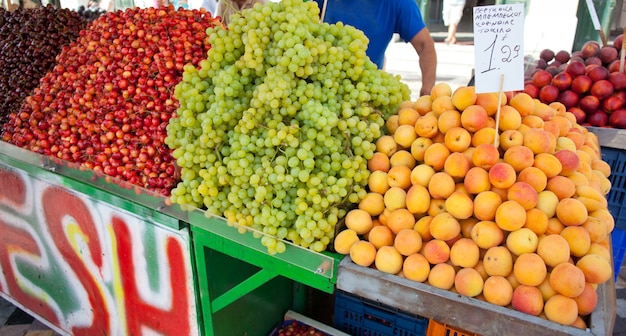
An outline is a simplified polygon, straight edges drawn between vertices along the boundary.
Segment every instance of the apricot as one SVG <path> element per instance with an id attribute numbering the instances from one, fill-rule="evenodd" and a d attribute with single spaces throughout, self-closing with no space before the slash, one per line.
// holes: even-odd
<path id="1" fill-rule="evenodd" d="M 430 233 L 434 238 L 446 241 L 452 239 L 460 234 L 460 224 L 456 218 L 447 212 L 442 212 L 442 213 L 435 215 L 430 224 Z"/>
<path id="2" fill-rule="evenodd" d="M 422 254 L 416 253 L 406 257 L 404 260 L 402 269 L 404 276 L 408 279 L 419 282 L 423 282 L 427 280 L 430 272 L 431 265 Z"/>
<path id="3" fill-rule="evenodd" d="M 406 256 L 416 253 L 421 250 L 422 246 L 422 239 L 420 234 L 416 231 L 411 228 L 409 229 L 402 229 L 397 233 L 393 242 L 393 245 L 395 248 L 401 255 Z"/>
<path id="4" fill-rule="evenodd" d="M 487 274 L 491 276 L 497 275 L 506 277 L 512 272 L 513 266 L 513 259 L 511 254 L 509 250 L 504 246 L 495 246 L 488 249 L 485 253 L 483 257 L 483 266 Z"/>
<path id="5" fill-rule="evenodd" d="M 587 219 L 588 215 L 588 211 L 584 204 L 580 200 L 573 198 L 566 198 L 559 201 L 556 207 L 556 215 L 559 220 L 563 225 L 567 226 L 571 226 L 582 225 Z"/>
<path id="6" fill-rule="evenodd" d="M 526 211 L 523 206 L 515 201 L 506 200 L 496 209 L 495 221 L 497 225 L 501 228 L 506 231 L 514 231 L 523 227 L 526 221 Z"/>
<path id="7" fill-rule="evenodd" d="M 516 278 L 520 284 L 530 286 L 538 286 L 543 282 L 547 274 L 547 268 L 542 258 L 537 253 L 525 253 L 518 256 L 513 265 L 513 271 Z"/>
<path id="8" fill-rule="evenodd" d="M 554 267 L 559 264 L 567 262 L 570 257 L 570 248 L 566 239 L 558 234 L 548 234 L 539 238 L 536 252 L 544 261 L 547 266 Z"/>
<path id="9" fill-rule="evenodd" d="M 451 263 L 455 266 L 466 267 L 475 267 L 479 260 L 479 247 L 472 239 L 468 238 L 460 238 L 451 246 L 450 253 L 450 259 Z"/>
<path id="10" fill-rule="evenodd" d="M 455 289 L 459 294 L 464 295 L 470 297 L 474 297 L 482 293 L 484 284 L 484 280 L 478 271 L 472 268 L 465 267 L 461 269 L 456 273 L 454 281 L 454 285 Z"/>
<path id="11" fill-rule="evenodd" d="M 613 268 L 611 264 L 606 259 L 599 255 L 595 254 L 587 254 L 581 258 L 576 262 L 576 266 L 581 269 L 585 277 L 586 281 L 592 284 L 601 284 L 609 280 L 613 273 Z"/>
<path id="12" fill-rule="evenodd" d="M 394 234 L 398 234 L 401 230 L 406 229 L 412 229 L 415 224 L 415 216 L 408 209 L 404 208 L 398 208 L 400 209 L 393 210 L 390 214 L 387 220 L 387 225 L 391 230 Z"/>
<path id="13" fill-rule="evenodd" d="M 510 304 L 512 298 L 513 292 L 513 288 L 509 281 L 505 277 L 499 276 L 489 276 L 484 282 L 483 289 L 483 293 L 485 300 L 490 303 L 500 306 L 506 306 Z"/>
<path id="14" fill-rule="evenodd" d="M 370 231 L 368 235 L 368 241 L 374 245 L 378 249 L 383 246 L 393 246 L 394 242 L 394 234 L 388 226 L 384 225 L 380 225 L 378 226 L 374 226 Z"/>
<path id="15" fill-rule="evenodd" d="M 512 307 L 516 310 L 525 313 L 532 315 L 537 316 L 543 311 L 544 307 L 544 303 L 543 298 L 541 293 L 537 287 L 520 284 L 514 289 L 511 302 Z"/>
<path id="16" fill-rule="evenodd" d="M 445 241 L 438 239 L 433 239 L 424 243 L 423 247 L 421 252 L 430 264 L 434 265 L 447 262 L 450 256 L 450 247 Z"/>
<path id="17" fill-rule="evenodd" d="M 567 241 L 570 250 L 570 254 L 575 257 L 581 257 L 585 255 L 588 251 L 590 247 L 592 242 L 588 231 L 584 227 L 578 226 L 566 226 L 559 234 Z"/>
<path id="18" fill-rule="evenodd" d="M 564 296 L 571 298 L 581 295 L 585 287 L 585 275 L 582 270 L 573 264 L 567 262 L 556 265 L 552 270 L 550 274 L 550 285 L 555 291 Z"/>
<path id="19" fill-rule="evenodd" d="M 545 302 L 544 307 L 544 311 L 546 316 L 548 320 L 559 323 L 565 325 L 569 325 L 573 324 L 576 320 L 578 316 L 578 308 L 576 303 L 574 299 L 561 295 L 557 294 L 552 297 Z"/>
<path id="20" fill-rule="evenodd" d="M 369 213 L 372 217 L 377 216 L 382 213 L 385 207 L 383 195 L 374 192 L 366 193 L 366 196 L 359 202 L 358 207 L 359 209 L 364 210 Z"/>
<path id="21" fill-rule="evenodd" d="M 456 272 L 453 266 L 449 264 L 445 263 L 439 263 L 432 267 L 428 276 L 428 284 L 434 287 L 442 289 L 447 290 L 451 289 L 454 285 L 455 280 Z"/>
<path id="22" fill-rule="evenodd" d="M 363 240 L 359 240 L 352 245 L 349 252 L 350 257 L 352 261 L 356 264 L 364 267 L 368 267 L 374 263 L 377 253 L 376 247 L 372 243 Z"/>
<path id="23" fill-rule="evenodd" d="M 373 224 L 372 216 L 366 211 L 361 209 L 351 209 L 346 215 L 344 220 L 347 228 L 355 231 L 359 235 L 367 233 L 372 228 Z"/>
<path id="24" fill-rule="evenodd" d="M 577 305 L 578 310 L 578 314 L 584 316 L 591 314 L 595 310 L 598 300 L 598 296 L 596 290 L 592 284 L 586 283 L 583 291 L 580 295 L 573 298 Z"/>
<path id="25" fill-rule="evenodd" d="M 382 246 L 377 252 L 375 258 L 374 264 L 377 269 L 382 272 L 391 274 L 395 274 L 399 273 L 402 269 L 403 262 L 403 258 L 401 254 L 392 246 Z"/>
<path id="26" fill-rule="evenodd" d="M 352 245 L 360 240 L 357 233 L 353 230 L 349 229 L 344 229 L 336 235 L 334 239 L 333 246 L 336 252 L 342 254 L 349 254 L 351 249 Z"/>

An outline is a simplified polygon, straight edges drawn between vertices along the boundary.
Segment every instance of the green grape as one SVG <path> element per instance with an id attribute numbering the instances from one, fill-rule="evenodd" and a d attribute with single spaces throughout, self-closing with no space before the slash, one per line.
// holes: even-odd
<path id="1" fill-rule="evenodd" d="M 182 80 L 175 88 L 174 95 L 180 104 L 176 117 L 170 120 L 165 141 L 181 169 L 181 182 L 171 191 L 172 202 L 203 208 L 208 215 L 222 216 L 232 225 L 238 225 L 240 233 L 252 228 L 270 254 L 281 253 L 287 249 L 283 239 L 318 252 L 324 251 L 334 237 L 335 227 L 345 213 L 364 197 L 368 176 L 367 161 L 375 152 L 375 142 L 383 133 L 385 122 L 410 95 L 409 89 L 399 78 L 379 70 L 366 56 L 368 39 L 360 30 L 341 24 L 319 23 L 319 9 L 313 1 L 283 0 L 255 6 L 232 17 L 229 27 L 210 27 L 206 32 L 212 47 L 198 67 L 185 66 Z"/>

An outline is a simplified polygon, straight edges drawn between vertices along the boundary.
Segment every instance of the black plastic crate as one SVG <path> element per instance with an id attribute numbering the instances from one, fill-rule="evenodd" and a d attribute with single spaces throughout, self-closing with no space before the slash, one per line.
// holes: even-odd
<path id="1" fill-rule="evenodd" d="M 417 336 L 426 335 L 429 319 L 402 311 L 398 309 L 345 292 L 337 290 L 335 294 L 334 328 L 353 335 L 374 336 Z"/>
<path id="2" fill-rule="evenodd" d="M 611 189 L 607 196 L 608 208 L 615 220 L 615 226 L 626 230 L 626 204 L 624 203 L 626 200 L 626 151 L 624 150 L 607 147 L 602 147 L 601 149 L 602 159 L 610 165 L 611 169 L 611 175 L 608 177 L 611 182 Z"/>

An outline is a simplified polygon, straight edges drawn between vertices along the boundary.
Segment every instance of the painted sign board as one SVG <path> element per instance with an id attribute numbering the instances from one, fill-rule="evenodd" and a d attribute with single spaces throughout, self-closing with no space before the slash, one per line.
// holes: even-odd
<path id="1" fill-rule="evenodd" d="M 198 335 L 199 331 L 189 235 L 188 229 L 175 230 L 90 196 L 65 187 L 57 181 L 43 180 L 31 174 L 0 162 L 0 295 L 37 317 L 61 334 L 86 335 Z"/>

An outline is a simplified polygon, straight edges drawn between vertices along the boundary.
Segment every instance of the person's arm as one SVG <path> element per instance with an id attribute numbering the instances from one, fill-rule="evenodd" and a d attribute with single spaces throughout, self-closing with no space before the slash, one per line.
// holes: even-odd
<path id="1" fill-rule="evenodd" d="M 420 96 L 429 95 L 432 88 L 435 84 L 436 78 L 437 56 L 435 48 L 434 41 L 431 36 L 428 28 L 422 28 L 410 41 L 410 42 L 416 51 L 419 57 L 419 65 L 422 76 L 422 86 L 420 92 Z"/>

